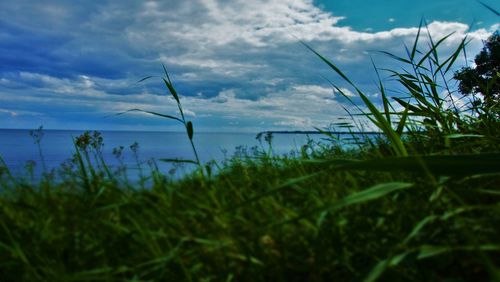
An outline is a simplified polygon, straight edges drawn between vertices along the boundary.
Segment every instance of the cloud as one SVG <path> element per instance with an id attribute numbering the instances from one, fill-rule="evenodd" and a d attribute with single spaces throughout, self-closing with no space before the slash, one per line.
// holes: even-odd
<path id="1" fill-rule="evenodd" d="M 335 93 L 337 93 L 341 95 L 344 95 L 348 97 L 356 97 L 357 95 L 355 94 L 350 90 L 346 88 L 339 88 L 340 91 L 335 91 Z"/>
<path id="2" fill-rule="evenodd" d="M 18 113 L 16 112 L 4 109 L 0 109 L 0 114 L 6 114 L 11 116 L 14 117 L 18 115 Z"/>
<path id="3" fill-rule="evenodd" d="M 311 0 L 265 0 L 244 1 L 204 0 L 182 1 L 95 1 L 76 6 L 72 1 L 50 1 L 42 3 L 20 0 L 15 2 L 4 1 L 0 3 L 0 102 L 4 111 L 19 113 L 23 111 L 37 113 L 39 118 L 31 121 L 10 114 L 8 123 L 36 127 L 40 121 L 51 122 L 46 127 L 82 126 L 100 128 L 127 128 L 141 124 L 142 128 L 154 129 L 163 128 L 164 123 L 148 116 L 134 115 L 117 118 L 102 118 L 117 112 L 135 108 L 174 113 L 177 109 L 160 79 L 154 78 L 141 83 L 136 83 L 140 78 L 150 75 L 162 76 L 162 62 L 166 65 L 176 88 L 182 97 L 186 112 L 205 129 L 265 130 L 280 127 L 309 129 L 313 126 L 326 125 L 345 114 L 344 108 L 350 105 L 332 90 L 329 83 L 321 77 L 327 77 L 355 101 L 359 100 L 350 88 L 324 64 L 301 44 L 302 40 L 330 59 L 366 93 L 377 93 L 374 73 L 370 66 L 370 55 L 377 64 L 387 68 L 399 68 L 398 63 L 380 55 L 374 50 L 383 50 L 404 56 L 404 43 L 410 46 L 418 31 L 417 27 L 403 28 L 399 27 L 376 32 L 355 30 L 350 27 L 338 25 L 345 19 L 321 9 Z M 468 31 L 469 26 L 456 22 L 434 21 L 428 24 L 429 33 L 436 38 L 455 32 L 441 47 L 442 56 L 450 54 L 466 33 L 471 40 L 468 54 L 475 54 L 481 47 L 481 42 L 494 30 L 494 26 Z M 428 40 L 423 36 L 421 46 L 426 46 Z"/>

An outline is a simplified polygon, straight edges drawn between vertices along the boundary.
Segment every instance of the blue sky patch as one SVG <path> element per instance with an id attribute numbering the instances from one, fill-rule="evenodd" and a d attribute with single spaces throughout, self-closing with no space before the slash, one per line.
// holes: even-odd
<path id="1" fill-rule="evenodd" d="M 498 23 L 498 19 L 488 12 L 480 5 L 478 1 L 470 0 L 423 0 L 419 1 L 407 0 L 375 0 L 371 1 L 361 0 L 337 0 L 333 1 L 315 0 L 314 3 L 337 16 L 342 16 L 346 18 L 339 23 L 339 26 L 347 26 L 360 31 L 381 31 L 399 27 L 414 27 L 423 18 L 429 22 L 436 21 L 459 22 L 470 25 L 475 29 L 491 26 Z M 493 6 L 494 1 L 483 1 Z"/>

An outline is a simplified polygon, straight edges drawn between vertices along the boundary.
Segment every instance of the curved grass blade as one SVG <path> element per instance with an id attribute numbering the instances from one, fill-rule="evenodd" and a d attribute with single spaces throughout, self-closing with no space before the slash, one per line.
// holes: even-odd
<path id="1" fill-rule="evenodd" d="M 300 41 L 303 45 L 317 56 L 331 68 L 347 82 L 353 87 L 354 87 L 359 94 L 360 91 L 350 79 L 336 66 L 329 60 L 320 54 L 307 44 L 305 42 L 301 41 Z"/>
<path id="2" fill-rule="evenodd" d="M 339 75 L 356 90 L 356 91 L 370 111 L 374 118 L 367 116 L 369 120 L 373 122 L 377 127 L 383 131 L 390 141 L 395 153 L 401 156 L 407 156 L 408 154 L 406 149 L 403 143 L 400 138 L 392 128 L 390 123 L 380 112 L 374 105 L 344 73 L 336 66 L 330 61 L 326 58 L 317 52 L 311 47 L 305 43 L 301 41 L 303 45 L 311 51 L 316 55 Z M 341 93 L 343 93 L 338 87 L 334 87 Z M 351 101 L 351 103 L 356 104 Z M 348 95 L 343 94 L 344 96 Z"/>
<path id="3" fill-rule="evenodd" d="M 402 114 L 402 116 L 399 122 L 397 127 L 396 132 L 398 135 L 402 135 L 405 125 L 406 127 L 406 122 L 409 115 L 409 109 L 407 108 L 406 107 Z"/>
<path id="4" fill-rule="evenodd" d="M 407 156 L 408 154 L 404 144 L 401 139 L 399 135 L 394 131 L 390 124 L 378 110 L 373 104 L 363 93 L 359 93 L 363 101 L 375 118 L 375 120 L 369 117 L 369 119 L 381 129 L 390 141 L 393 148 L 396 154 L 400 156 Z"/>
<path id="5" fill-rule="evenodd" d="M 444 246 L 424 245 L 419 248 L 419 252 L 417 258 L 419 259 L 423 259 L 443 254 L 444 253 L 455 251 L 500 251 L 500 245 L 490 244 L 484 244 L 477 246 L 460 246 L 454 247 Z"/>
<path id="6" fill-rule="evenodd" d="M 147 76 L 143 78 L 136 82 L 138 83 L 142 82 L 151 78 L 155 76 Z"/>
<path id="7" fill-rule="evenodd" d="M 349 206 L 363 203 L 379 199 L 389 194 L 400 190 L 407 189 L 415 185 L 411 183 L 401 182 L 389 182 L 375 185 L 369 188 L 353 194 L 333 202 L 334 203 L 329 203 L 311 211 L 304 213 L 299 216 L 289 220 L 279 223 L 278 225 L 294 222 L 318 213 L 332 212 L 341 208 Z"/>
<path id="8" fill-rule="evenodd" d="M 339 140 L 339 138 L 333 135 L 331 132 L 323 130 L 317 127 L 314 127 L 317 131 L 326 136 L 330 138 L 332 139 L 330 140 Z M 342 127 L 341 125 L 340 127 Z"/>
<path id="9" fill-rule="evenodd" d="M 427 91 L 429 91 L 429 87 L 427 86 L 430 86 L 430 91 L 432 95 L 431 96 L 435 104 L 438 108 L 442 108 L 441 107 L 442 102 L 445 102 L 439 96 L 439 94 L 437 90 L 437 85 L 431 78 L 424 74 L 420 74 L 420 76 L 424 78 L 425 81 L 424 86 L 425 86 Z"/>
<path id="10" fill-rule="evenodd" d="M 362 115 L 365 115 L 364 111 L 348 96 L 344 91 L 327 79 L 328 81 L 335 90 L 340 94 L 353 105 L 356 109 L 362 113 Z M 344 108 L 345 111 L 348 112 L 348 110 Z"/>
<path id="11" fill-rule="evenodd" d="M 500 196 L 500 191 L 491 190 L 483 189 L 478 189 L 477 192 L 487 194 L 496 196 Z"/>
<path id="12" fill-rule="evenodd" d="M 486 8 L 496 15 L 499 16 L 500 16 L 500 12 L 499 12 L 490 6 L 481 1 L 477 1 L 481 4 Z"/>
<path id="13" fill-rule="evenodd" d="M 437 62 L 438 55 L 437 54 L 437 47 L 442 43 L 448 38 L 456 32 L 452 32 L 447 35 L 443 37 L 435 43 L 433 42 L 432 38 L 429 32 L 429 39 L 431 43 L 431 48 L 421 59 L 417 64 L 416 66 L 418 67 L 421 66 L 424 61 L 431 55 L 433 55 Z"/>
<path id="14" fill-rule="evenodd" d="M 481 252 L 488 251 L 496 252 L 500 250 L 500 246 L 493 244 L 484 244 L 477 246 L 462 246 L 452 247 L 446 246 L 424 245 L 420 246 L 378 262 L 363 281 L 366 282 L 372 282 L 377 281 L 384 272 L 390 267 L 396 266 L 404 260 L 407 256 L 414 255 L 416 259 L 420 260 L 439 255 L 446 253 L 457 251 L 477 251 Z"/>
<path id="15" fill-rule="evenodd" d="M 434 75 L 436 75 L 442 67 L 443 66 L 445 65 L 447 61 L 449 61 L 448 65 L 444 72 L 445 73 L 447 73 L 449 70 L 451 68 L 461 52 L 464 51 L 465 53 L 465 47 L 470 41 L 467 42 L 467 37 L 464 37 L 463 39 L 453 54 L 440 66 L 439 66 Z"/>
<path id="16" fill-rule="evenodd" d="M 171 84 L 171 80 L 169 76 L 168 72 L 165 65 L 163 63 L 162 65 L 164 72 L 165 75 L 169 83 Z"/>
<path id="17" fill-rule="evenodd" d="M 410 56 L 410 60 L 413 61 L 415 57 L 415 55 L 417 51 L 417 47 L 420 35 L 423 22 L 423 18 L 421 18 L 419 25 L 418 31 L 413 45 L 412 51 Z"/>
<path id="18" fill-rule="evenodd" d="M 172 83 L 165 65 L 163 63 L 162 65 L 166 78 L 168 79 L 163 78 L 163 80 L 165 84 L 169 90 L 171 94 L 179 105 L 180 102 L 179 97 Z"/>
<path id="19" fill-rule="evenodd" d="M 141 112 L 145 113 L 162 117 L 179 121 L 179 122 L 183 123 L 184 122 L 180 119 L 174 116 L 163 114 L 162 114 L 155 112 L 138 109 L 131 109 L 124 112 L 118 113 L 115 115 L 121 115 L 125 114 L 129 112 Z"/>
<path id="20" fill-rule="evenodd" d="M 393 267 L 398 265 L 401 261 L 403 261 L 405 257 L 412 253 L 411 251 L 407 251 L 389 258 L 381 261 L 376 264 L 372 269 L 368 275 L 362 280 L 365 282 L 372 282 L 377 281 L 380 277 L 389 267 Z"/>
<path id="21" fill-rule="evenodd" d="M 408 64 L 412 64 L 413 63 L 409 60 L 395 55 L 389 52 L 385 51 L 377 51 L 388 56 L 398 61 L 400 61 Z"/>
<path id="22" fill-rule="evenodd" d="M 164 78 L 161 79 L 164 81 L 164 82 L 169 91 L 176 101 L 178 104 L 180 101 L 178 95 L 172 84 Z"/>
<path id="23" fill-rule="evenodd" d="M 289 188 L 294 185 L 298 184 L 304 181 L 315 177 L 320 174 L 324 172 L 324 170 L 322 170 L 317 172 L 303 176 L 295 178 L 289 179 L 280 185 L 265 192 L 251 198 L 237 205 L 226 210 L 225 212 L 228 212 L 233 211 L 249 204 L 257 201 L 263 198 L 280 192 L 284 190 Z"/>
<path id="24" fill-rule="evenodd" d="M 451 140 L 455 139 L 470 138 L 482 138 L 486 137 L 484 135 L 474 134 L 449 134 L 451 135 L 446 135 L 444 138 L 445 145 L 446 147 L 450 147 L 451 145 Z"/>
<path id="25" fill-rule="evenodd" d="M 370 58 L 371 60 L 372 65 L 375 70 L 377 77 L 379 85 L 379 87 L 378 87 L 381 93 L 384 110 L 385 115 L 388 122 L 391 123 L 391 117 L 390 110 L 394 110 L 390 104 L 387 98 L 384 86 L 383 86 L 381 78 L 379 73 L 372 58 Z"/>
<path id="26" fill-rule="evenodd" d="M 433 222 L 439 218 L 439 217 L 435 215 L 432 215 L 428 216 L 423 219 L 416 224 L 408 236 L 403 240 L 403 244 L 407 244 L 411 239 L 417 236 L 424 227 L 428 224 Z"/>
<path id="27" fill-rule="evenodd" d="M 323 162 L 334 166 L 336 170 L 343 169 L 349 170 L 353 169 L 358 170 L 383 171 L 391 172 L 396 171 L 400 171 L 416 173 L 421 172 L 430 172 L 435 174 L 448 175 L 459 175 L 463 176 L 480 173 L 493 173 L 500 172 L 500 153 L 485 153 L 481 154 L 459 155 L 440 155 L 418 156 L 396 157 L 388 157 L 363 161 L 351 160 L 352 161 L 342 160 L 327 160 Z"/>
<path id="28" fill-rule="evenodd" d="M 189 163 L 198 165 L 198 163 L 197 161 L 189 160 L 179 159 L 161 158 L 163 159 L 158 159 L 159 161 L 173 163 Z"/>
<path id="29" fill-rule="evenodd" d="M 348 196 L 335 203 L 330 209 L 337 209 L 343 207 L 361 203 L 369 201 L 375 200 L 395 191 L 410 188 L 415 184 L 403 182 L 390 182 L 386 183 L 378 184 L 360 192 L 355 193 Z"/>

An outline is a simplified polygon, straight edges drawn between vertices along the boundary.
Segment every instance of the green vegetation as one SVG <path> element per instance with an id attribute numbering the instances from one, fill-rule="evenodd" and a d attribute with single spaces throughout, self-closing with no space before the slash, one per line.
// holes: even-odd
<path id="1" fill-rule="evenodd" d="M 453 53 L 442 61 L 438 48 L 448 37 L 435 41 L 421 29 L 412 47 L 407 49 L 407 57 L 392 56 L 407 67 L 401 71 L 389 71 L 405 90 L 406 95 L 390 99 L 381 80 L 379 85 L 382 101 L 381 110 L 333 63 L 307 46 L 346 82 L 352 86 L 364 103 L 354 114 L 369 120 L 384 133 L 380 139 L 365 138 L 363 145 L 346 147 L 332 134 L 323 132 L 332 142 L 315 145 L 312 152 L 303 151 L 300 157 L 273 156 L 268 150 L 249 151 L 242 149 L 237 155 L 217 165 L 217 173 L 213 173 L 210 165 L 202 166 L 197 159 L 198 171 L 179 180 L 171 180 L 151 164 L 150 185 L 132 185 L 122 173 L 112 171 L 103 160 L 101 152 L 102 140 L 98 134 L 84 134 L 75 140 L 74 168 L 68 167 L 57 180 L 48 176 L 35 185 L 13 176 L 5 165 L 0 165 L 0 274 L 2 281 L 356 281 L 500 281 L 500 129 L 498 116 L 485 117 L 471 109 L 473 103 L 453 100 L 453 67 L 467 43 L 465 38 Z M 192 124 L 182 118 L 152 113 L 182 122 L 191 142 L 193 135 Z M 178 97 L 166 72 L 165 84 L 183 112 Z M 424 52 L 418 48 L 424 40 L 431 46 Z M 271 142 L 272 136 L 266 136 L 266 141 Z M 331 84 L 341 93 L 341 88 Z"/>
<path id="2" fill-rule="evenodd" d="M 482 96 L 482 100 L 474 96 L 474 102 L 475 110 L 480 114 L 487 116 L 492 115 L 496 115 L 497 119 L 500 114 L 500 79 L 499 75 L 500 69 L 500 35 L 498 31 L 488 39 L 483 49 L 475 58 L 475 68 L 465 67 L 455 74 L 454 78 L 460 81 L 459 88 L 461 93 L 473 96 L 479 94 Z"/>

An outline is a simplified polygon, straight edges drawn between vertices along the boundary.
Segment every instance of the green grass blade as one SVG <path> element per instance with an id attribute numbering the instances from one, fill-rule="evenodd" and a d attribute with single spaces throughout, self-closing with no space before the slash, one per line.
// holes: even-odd
<path id="1" fill-rule="evenodd" d="M 362 280 L 365 282 L 372 282 L 377 281 L 384 272 L 390 267 L 397 266 L 400 262 L 404 260 L 405 257 L 412 253 L 411 251 L 408 251 L 391 257 L 387 259 L 383 260 L 379 262 L 375 265 L 367 276 L 367 277 Z"/>
<path id="2" fill-rule="evenodd" d="M 243 202 L 226 210 L 225 212 L 230 212 L 252 203 L 257 201 L 265 197 L 267 197 L 280 192 L 286 189 L 288 189 L 292 186 L 296 185 L 304 181 L 315 177 L 323 173 L 323 171 L 319 171 L 314 173 L 305 175 L 300 177 L 288 179 L 288 180 L 278 186 L 258 195 L 246 200 Z"/>
<path id="3" fill-rule="evenodd" d="M 389 52 L 385 51 L 379 51 L 379 52 L 384 54 L 398 61 L 403 62 L 407 64 L 413 64 L 410 60 L 397 56 Z"/>
<path id="4" fill-rule="evenodd" d="M 392 99 L 399 103 L 402 106 L 406 109 L 410 110 L 414 113 L 420 113 L 423 111 L 418 107 L 413 105 L 408 102 L 405 101 L 397 97 L 392 97 Z"/>
<path id="5" fill-rule="evenodd" d="M 167 70 L 165 65 L 163 63 L 162 65 L 164 72 L 165 75 L 169 83 L 171 84 L 171 81 Z"/>
<path id="6" fill-rule="evenodd" d="M 325 130 L 323 130 L 317 127 L 314 127 L 315 131 L 316 130 L 322 134 L 332 139 L 333 140 L 338 140 L 340 139 L 336 136 L 335 136 L 331 133 Z"/>
<path id="7" fill-rule="evenodd" d="M 455 139 L 469 138 L 485 138 L 485 135 L 473 134 L 452 134 L 444 136 L 444 140 L 445 144 L 446 147 L 450 147 L 452 142 L 451 141 Z"/>
<path id="8" fill-rule="evenodd" d="M 406 127 L 406 122 L 409 115 L 409 110 L 410 109 L 406 108 L 405 109 L 403 112 L 397 127 L 396 132 L 398 135 L 402 135 L 405 125 Z"/>
<path id="9" fill-rule="evenodd" d="M 84 163 L 83 158 L 77 145 L 76 144 L 76 140 L 73 140 L 74 150 L 75 148 L 75 154 L 78 166 L 79 174 L 83 181 L 84 187 L 84 188 L 87 192 L 88 193 L 93 192 L 90 190 L 92 190 L 89 179 L 87 171 Z"/>
<path id="10" fill-rule="evenodd" d="M 378 184 L 369 188 L 356 193 L 350 195 L 346 197 L 335 203 L 332 209 L 335 209 L 352 205 L 366 202 L 378 199 L 387 195 L 393 192 L 409 188 L 413 186 L 413 183 L 399 182 L 391 182 L 387 183 Z"/>
<path id="11" fill-rule="evenodd" d="M 481 1 L 477 1 L 481 4 L 487 9 L 493 13 L 498 16 L 500 16 L 500 12 L 499 12 L 495 9 L 492 7 Z"/>
<path id="12" fill-rule="evenodd" d="M 436 155 L 418 156 L 396 157 L 387 157 L 363 161 L 357 161 L 353 160 L 349 163 L 342 159 L 337 165 L 335 160 L 329 160 L 324 162 L 334 165 L 335 169 L 348 169 L 394 172 L 398 171 L 413 172 L 429 172 L 442 175 L 459 175 L 463 176 L 480 173 L 493 173 L 500 172 L 500 153 L 483 153 L 481 154 L 451 155 Z"/>
<path id="13" fill-rule="evenodd" d="M 139 83 L 149 79 L 155 76 L 147 76 L 137 81 L 137 83 Z"/>
<path id="14" fill-rule="evenodd" d="M 121 115 L 125 114 L 129 112 L 140 112 L 149 114 L 166 118 L 171 119 L 178 121 L 182 123 L 184 123 L 182 120 L 174 116 L 158 113 L 156 112 L 148 111 L 140 109 L 131 109 L 124 112 L 118 113 L 115 115 Z"/>
<path id="15" fill-rule="evenodd" d="M 437 218 L 438 220 L 438 216 L 432 215 L 428 216 L 427 216 L 416 224 L 408 236 L 403 240 L 403 244 L 407 244 L 410 240 L 417 236 L 424 227 L 428 224 L 434 222 Z"/>
<path id="16" fill-rule="evenodd" d="M 161 79 L 165 82 L 164 83 L 169 91 L 176 101 L 178 104 L 180 101 L 178 95 L 171 82 L 170 82 L 164 78 Z"/>
<path id="17" fill-rule="evenodd" d="M 440 66 L 438 68 L 435 73 L 435 76 L 439 71 L 445 65 L 446 61 L 449 61 L 448 65 L 444 72 L 445 73 L 447 73 L 453 65 L 456 60 L 462 51 L 464 51 L 467 44 L 467 36 L 465 36 L 453 54 Z"/>
<path id="18" fill-rule="evenodd" d="M 409 90 L 411 91 L 415 91 L 419 93 L 422 93 L 422 88 L 418 85 L 416 84 L 420 81 L 417 78 L 413 77 L 413 79 L 409 79 L 408 76 L 402 75 L 399 74 L 398 77 L 399 77 L 399 81 Z"/>
<path id="19" fill-rule="evenodd" d="M 426 107 L 423 108 L 427 108 L 430 112 L 435 113 L 439 112 L 439 108 L 437 108 L 428 101 L 424 95 L 423 89 L 411 80 L 403 76 L 398 74 L 399 80 L 402 85 L 409 91 L 413 98 L 414 98 L 420 103 Z"/>
<path id="20" fill-rule="evenodd" d="M 306 213 L 302 214 L 294 219 L 286 221 L 282 223 L 294 222 L 303 218 L 310 216 L 310 215 L 325 212 L 331 212 L 348 206 L 360 204 L 376 200 L 394 192 L 402 190 L 407 189 L 413 186 L 415 184 L 403 182 L 389 182 L 375 185 L 359 192 L 354 193 L 341 199 L 337 200 L 332 203 L 330 203 Z"/>
<path id="21" fill-rule="evenodd" d="M 419 247 L 419 253 L 417 257 L 419 259 L 424 259 L 435 256 L 450 252 L 457 251 L 489 251 L 496 252 L 500 250 L 500 245 L 492 244 L 484 244 L 477 246 L 460 246 L 454 247 L 446 246 L 424 245 Z"/>
<path id="22" fill-rule="evenodd" d="M 363 93 L 359 93 L 362 99 L 365 104 L 369 109 L 371 113 L 374 117 L 374 119 L 370 118 L 377 126 L 381 129 L 389 140 L 396 154 L 400 156 L 407 156 L 408 154 L 404 144 L 401 139 L 399 135 L 393 130 L 391 125 L 384 117 L 367 97 Z"/>
<path id="23" fill-rule="evenodd" d="M 384 86 L 383 86 L 381 78 L 379 73 L 372 58 L 371 57 L 371 62 L 373 67 L 375 70 L 377 77 L 379 85 L 378 87 L 381 93 L 384 110 L 384 113 L 388 122 L 391 123 L 390 104 L 388 100 L 386 95 Z"/>
<path id="24" fill-rule="evenodd" d="M 439 40 L 437 41 L 439 42 L 434 43 L 430 34 L 430 32 L 428 36 L 431 43 L 431 47 L 429 51 L 425 54 L 417 64 L 416 67 L 421 66 L 426 59 L 432 54 L 437 63 L 438 60 L 437 47 L 442 43 L 448 38 L 456 32 L 452 32 L 450 33 Z"/>
<path id="25" fill-rule="evenodd" d="M 317 56 L 331 68 L 347 82 L 353 87 L 355 88 L 357 92 L 361 92 L 359 90 L 351 80 L 335 65 L 329 60 L 320 54 L 307 44 L 305 42 L 301 41 L 302 44 L 311 51 Z"/>
<path id="26" fill-rule="evenodd" d="M 500 245 L 490 244 L 484 244 L 477 246 L 463 246 L 453 247 L 445 246 L 425 245 L 415 248 L 381 261 L 375 265 L 367 276 L 363 281 L 366 282 L 372 282 L 377 281 L 384 272 L 390 267 L 396 266 L 405 259 L 408 255 L 416 253 L 416 258 L 420 260 L 428 258 L 455 251 L 478 251 L 482 252 L 487 251 L 496 252 L 500 250 Z"/>
<path id="27" fill-rule="evenodd" d="M 341 70 L 330 61 L 326 58 L 317 52 L 306 43 L 302 42 L 306 47 L 316 55 L 348 83 L 356 90 L 358 94 L 361 98 L 370 111 L 374 118 L 367 117 L 377 126 L 384 132 L 390 141 L 393 147 L 396 154 L 402 156 L 407 156 L 407 151 L 403 143 L 400 138 L 392 128 L 390 122 L 384 118 L 384 117 L 380 112 L 366 96 L 355 85 Z"/>
<path id="28" fill-rule="evenodd" d="M 483 189 L 478 189 L 477 192 L 491 195 L 496 196 L 500 196 L 500 191 L 491 190 Z"/>
<path id="29" fill-rule="evenodd" d="M 166 79 L 164 77 L 163 80 L 164 82 L 167 87 L 179 106 L 180 109 L 180 102 L 179 97 L 172 83 L 169 75 L 165 65 L 163 63 L 162 65 Z"/>
<path id="30" fill-rule="evenodd" d="M 437 108 L 441 108 L 442 100 L 439 96 L 438 90 L 437 89 L 437 85 L 431 78 L 424 74 L 420 74 L 424 79 L 425 80 L 425 84 L 426 90 L 430 91 L 429 90 L 429 86 L 430 87 L 431 97 L 434 102 L 434 103 Z"/>
<path id="31" fill-rule="evenodd" d="M 410 60 L 413 61 L 415 57 L 417 51 L 417 47 L 420 36 L 422 26 L 423 22 L 423 18 L 421 18 L 419 25 L 418 31 L 416 36 L 415 39 L 412 50 L 410 57 Z"/>
<path id="32" fill-rule="evenodd" d="M 198 164 L 198 162 L 193 160 L 178 159 L 174 158 L 162 158 L 157 160 L 170 163 L 185 163 Z"/>

